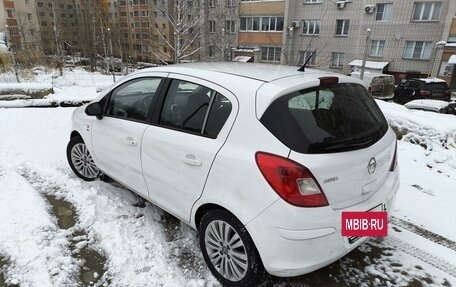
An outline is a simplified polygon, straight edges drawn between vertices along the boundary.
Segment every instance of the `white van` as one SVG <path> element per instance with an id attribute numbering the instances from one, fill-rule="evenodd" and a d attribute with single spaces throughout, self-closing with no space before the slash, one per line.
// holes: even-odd
<path id="1" fill-rule="evenodd" d="M 390 100 L 394 97 L 395 81 L 394 76 L 385 74 L 378 74 L 376 73 L 364 72 L 363 82 L 370 95 L 378 99 L 386 100 Z M 352 72 L 350 76 L 360 79 L 360 72 Z"/>

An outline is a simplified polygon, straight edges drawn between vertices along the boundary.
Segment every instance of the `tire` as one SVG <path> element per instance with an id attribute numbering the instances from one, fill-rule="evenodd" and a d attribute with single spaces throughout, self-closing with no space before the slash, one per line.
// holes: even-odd
<path id="1" fill-rule="evenodd" d="M 212 273 L 223 286 L 237 287 L 244 286 L 257 286 L 262 283 L 265 278 L 265 271 L 257 250 L 253 242 L 244 225 L 232 214 L 224 210 L 211 210 L 202 217 L 198 230 L 200 247 L 206 263 Z"/>
<path id="2" fill-rule="evenodd" d="M 80 136 L 76 136 L 71 139 L 67 146 L 67 159 L 70 166 L 74 173 L 80 178 L 86 181 L 92 181 L 98 178 L 100 174 L 99 170 L 96 166 L 83 140 Z"/>

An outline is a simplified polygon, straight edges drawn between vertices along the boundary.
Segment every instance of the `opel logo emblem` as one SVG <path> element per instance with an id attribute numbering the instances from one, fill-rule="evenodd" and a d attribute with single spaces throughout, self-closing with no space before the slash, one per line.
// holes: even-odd
<path id="1" fill-rule="evenodd" d="M 373 157 L 369 160 L 368 167 L 367 165 L 368 172 L 369 174 L 373 174 L 375 172 L 377 163 L 376 162 L 375 158 Z"/>

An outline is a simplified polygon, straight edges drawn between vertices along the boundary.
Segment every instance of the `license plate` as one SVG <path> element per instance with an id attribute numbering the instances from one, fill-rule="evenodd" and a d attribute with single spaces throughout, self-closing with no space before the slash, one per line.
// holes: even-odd
<path id="1" fill-rule="evenodd" d="M 342 236 L 348 237 L 349 244 L 353 243 L 363 236 L 387 236 L 387 230 L 388 226 L 386 209 L 384 204 L 380 204 L 364 212 L 342 212 Z"/>

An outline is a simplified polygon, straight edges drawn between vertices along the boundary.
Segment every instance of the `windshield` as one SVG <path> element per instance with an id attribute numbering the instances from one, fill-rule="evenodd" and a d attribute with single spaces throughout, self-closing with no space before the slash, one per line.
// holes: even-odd
<path id="1" fill-rule="evenodd" d="M 367 147 L 375 143 L 385 134 L 388 127 L 386 120 L 375 102 L 367 93 L 363 86 L 355 84 L 340 84 L 327 87 L 319 87 L 297 91 L 281 97 L 270 105 L 261 119 L 262 124 L 281 141 L 290 148 L 295 151 L 303 153 L 327 153 L 359 149 Z"/>

